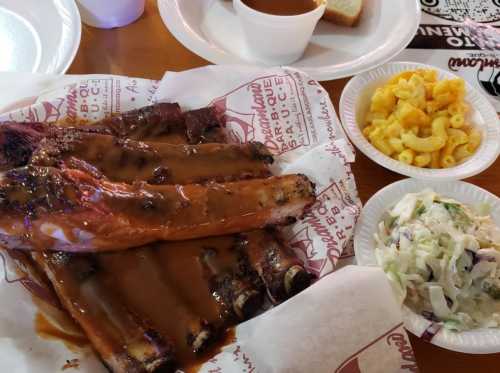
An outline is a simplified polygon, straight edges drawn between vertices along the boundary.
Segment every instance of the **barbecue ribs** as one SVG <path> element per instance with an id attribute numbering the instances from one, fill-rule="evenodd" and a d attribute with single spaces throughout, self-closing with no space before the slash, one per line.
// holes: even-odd
<path id="1" fill-rule="evenodd" d="M 306 207 L 315 202 L 314 187 L 304 175 L 291 175 L 224 183 L 177 185 L 153 185 L 138 183 L 133 185 L 99 180 L 82 171 L 70 169 L 61 170 L 49 167 L 28 166 L 8 171 L 0 184 L 0 242 L 8 248 L 39 250 L 86 251 L 104 251 L 124 249 L 138 246 L 159 240 L 181 240 L 240 232 L 263 227 L 267 225 L 287 223 L 301 215 Z"/>
<path id="2" fill-rule="evenodd" d="M 120 139 L 113 136 L 91 133 L 86 133 L 71 129 L 62 131 L 56 136 L 46 138 L 41 141 L 31 157 L 31 164 L 35 165 L 72 168 L 83 170 L 98 177 L 103 176 L 109 180 L 130 183 L 137 181 L 146 181 L 152 184 L 187 184 L 214 181 L 221 182 L 249 178 L 263 178 L 271 175 L 268 165 L 273 162 L 273 158 L 265 146 L 259 143 L 250 143 L 239 145 L 220 144 L 180 145 L 152 142 L 141 142 L 125 139 Z"/>
<path id="3" fill-rule="evenodd" d="M 207 143 L 222 143 L 226 141 L 224 134 L 220 131 L 221 123 L 214 107 L 210 107 L 189 111 L 183 114 L 180 109 L 179 105 L 174 103 L 160 103 L 149 106 L 123 113 L 119 115 L 107 118 L 90 126 L 91 127 L 108 131 L 112 134 L 119 137 L 143 141 L 152 140 L 173 143 L 186 143 L 190 144 Z"/>
<path id="4" fill-rule="evenodd" d="M 113 372 L 140 373 L 160 371 L 172 371 L 174 363 L 174 348 L 172 343 L 153 329 L 142 319 L 130 312 L 124 304 L 108 286 L 98 279 L 99 271 L 96 259 L 88 255 L 75 256 L 75 254 L 58 252 L 33 252 L 32 256 L 49 277 L 62 303 L 86 333 L 108 368 Z"/>
<path id="5" fill-rule="evenodd" d="M 148 245 L 133 249 L 94 254 L 31 251 L 31 255 L 49 277 L 65 307 L 83 328 L 108 368 L 115 373 L 172 371 L 175 361 L 183 366 L 197 359 L 198 353 L 210 347 L 226 328 L 255 315 L 261 307 L 265 288 L 273 303 L 281 302 L 309 285 L 311 278 L 273 231 L 262 230 L 216 237 L 203 236 L 244 231 L 293 219 L 315 199 L 312 185 L 305 177 L 298 175 L 267 179 L 272 157 L 261 144 L 225 145 L 225 137 L 216 110 L 208 108 L 181 113 L 177 104 L 157 104 L 93 124 L 76 128 L 62 128 L 41 124 L 0 126 L 0 168 L 10 170 L 0 182 L 0 239 L 11 248 L 87 251 L 117 250 L 151 241 Z M 199 239 L 174 242 L 152 242 L 165 238 L 165 232 L 172 239 L 203 237 Z M 21 146 L 7 149 L 8 138 L 16 140 Z"/>

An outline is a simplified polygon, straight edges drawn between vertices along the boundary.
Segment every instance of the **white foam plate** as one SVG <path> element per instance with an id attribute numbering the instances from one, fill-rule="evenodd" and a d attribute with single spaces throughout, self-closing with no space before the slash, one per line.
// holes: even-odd
<path id="1" fill-rule="evenodd" d="M 74 0 L 0 0 L 0 71 L 9 71 L 43 73 L 53 73 L 58 74 L 63 73 L 68 69 L 76 54 L 80 42 L 81 30 L 81 24 L 80 15 Z"/>
<path id="2" fill-rule="evenodd" d="M 342 124 L 352 142 L 367 156 L 377 163 L 390 170 L 411 177 L 429 180 L 454 180 L 463 179 L 480 173 L 490 166 L 498 157 L 500 153 L 500 123 L 496 111 L 489 101 L 477 90 L 466 82 L 467 93 L 465 99 L 471 107 L 470 120 L 481 132 L 483 139 L 481 145 L 473 156 L 467 159 L 462 163 L 454 167 L 446 169 L 427 169 L 410 166 L 389 157 L 377 150 L 366 138 L 361 131 L 365 116 L 369 109 L 370 98 L 377 87 L 381 86 L 393 75 L 405 71 L 420 68 L 431 68 L 437 70 L 439 79 L 457 78 L 456 75 L 433 66 L 409 62 L 391 62 L 368 72 L 359 75 L 350 80 L 343 91 L 340 101 L 340 114 Z"/>
<path id="3" fill-rule="evenodd" d="M 412 179 L 406 179 L 389 185 L 378 192 L 366 203 L 356 227 L 354 239 L 354 247 L 357 264 L 368 266 L 377 266 L 374 248 L 375 244 L 374 235 L 378 230 L 378 225 L 384 213 L 407 193 L 419 192 L 426 188 L 431 188 L 439 194 L 455 199 L 465 204 L 474 205 L 480 203 L 488 203 L 491 207 L 491 215 L 496 223 L 500 225 L 500 199 L 491 193 L 472 184 L 460 181 L 445 182 L 427 181 Z M 500 329 L 478 329 L 457 333 L 449 331 L 443 328 L 432 338 L 431 343 L 444 348 L 465 353 L 483 354 L 500 352 Z M 403 305 L 403 315 L 406 328 L 415 335 L 421 336 L 430 324 L 428 320 L 412 311 L 407 307 Z"/>
<path id="4" fill-rule="evenodd" d="M 409 44 L 418 29 L 421 13 L 419 0 L 399 0 L 395 1 L 379 0 L 365 1 L 362 17 L 358 26 L 353 28 L 336 26 L 323 20 L 319 23 L 304 56 L 292 66 L 301 70 L 316 80 L 331 80 L 353 75 L 379 65 L 393 58 Z M 200 56 L 215 64 L 245 64 L 253 61 L 252 51 L 247 49 L 243 37 L 243 33 L 238 17 L 233 10 L 232 1 L 218 0 L 157 0 L 161 16 L 168 29 L 184 46 Z"/>

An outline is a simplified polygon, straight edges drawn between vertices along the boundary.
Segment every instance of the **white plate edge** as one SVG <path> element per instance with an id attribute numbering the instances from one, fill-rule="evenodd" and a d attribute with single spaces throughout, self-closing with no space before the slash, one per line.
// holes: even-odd
<path id="1" fill-rule="evenodd" d="M 68 54 L 68 58 L 65 64 L 62 65 L 61 68 L 54 72 L 56 74 L 63 74 L 67 72 L 74 60 L 78 52 L 81 43 L 82 31 L 82 24 L 81 15 L 75 0 L 66 0 L 65 3 L 71 8 L 67 8 L 76 16 L 75 20 L 76 26 L 76 33 L 73 39 L 73 45 L 71 51 L 72 52 Z"/>
<path id="2" fill-rule="evenodd" d="M 202 39 L 190 37 L 189 26 L 183 22 L 177 4 L 177 0 L 157 0 L 159 11 L 164 24 L 172 35 L 187 49 L 196 54 L 200 57 L 214 64 L 248 64 L 252 61 L 246 61 L 222 49 L 215 46 L 211 47 L 207 47 L 208 43 Z M 324 81 L 340 79 L 352 76 L 368 71 L 389 61 L 395 57 L 404 50 L 413 39 L 419 27 L 422 14 L 420 0 L 408 0 L 415 4 L 416 17 L 413 17 L 414 21 L 411 29 L 401 43 L 393 48 L 392 52 L 381 58 L 374 63 L 369 64 L 359 63 L 357 67 L 343 70 L 339 72 L 333 69 L 328 71 L 318 72 L 318 68 L 310 68 L 302 66 L 289 66 L 299 69 L 317 81 Z M 219 53 L 214 52 L 215 48 Z M 180 32 L 183 28 L 184 32 Z"/>

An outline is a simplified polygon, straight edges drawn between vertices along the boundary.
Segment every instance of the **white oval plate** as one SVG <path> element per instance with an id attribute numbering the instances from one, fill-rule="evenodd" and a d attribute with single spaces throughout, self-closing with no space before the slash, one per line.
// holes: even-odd
<path id="1" fill-rule="evenodd" d="M 481 145 L 474 155 L 455 167 L 444 169 L 427 169 L 410 166 L 389 157 L 378 150 L 365 138 L 360 127 L 368 110 L 370 99 L 375 89 L 385 83 L 392 75 L 405 71 L 420 68 L 431 68 L 438 71 L 439 79 L 450 78 L 457 78 L 456 75 L 433 66 L 410 62 L 391 62 L 365 73 L 359 75 L 350 80 L 342 92 L 340 103 L 340 114 L 342 124 L 352 142 L 367 156 L 380 165 L 395 172 L 414 178 L 430 180 L 455 180 L 462 179 L 476 175 L 488 168 L 498 157 L 500 153 L 500 123 L 496 111 L 489 101 L 477 90 L 466 82 L 467 93 L 465 99 L 471 106 L 470 120 L 482 132 L 483 138 Z"/>
<path id="2" fill-rule="evenodd" d="M 79 46 L 81 34 L 81 24 L 80 15 L 74 0 L 24 0 L 20 1 L 6 0 L 0 0 L 0 45 L 1 49 L 0 58 L 0 71 L 7 71 L 60 74 L 65 72 L 69 67 L 75 56 Z"/>
<path id="3" fill-rule="evenodd" d="M 406 179 L 394 183 L 380 190 L 368 201 L 363 209 L 355 230 L 354 245 L 356 260 L 359 265 L 377 266 L 374 248 L 375 244 L 374 235 L 378 230 L 378 224 L 382 219 L 383 213 L 400 200 L 407 193 L 419 192 L 426 188 L 431 188 L 439 194 L 455 199 L 465 204 L 474 205 L 480 203 L 488 203 L 491 207 L 491 215 L 496 223 L 500 225 L 500 199 L 491 193 L 472 184 L 460 181 L 445 182 L 427 181 L 412 179 Z M 479 329 L 458 333 L 448 331 L 443 328 L 432 338 L 431 343 L 444 348 L 460 352 L 482 354 L 500 352 L 500 329 Z M 403 315 L 406 328 L 415 335 L 421 336 L 430 324 L 425 318 L 413 312 L 407 307 L 403 305 Z"/>
<path id="4" fill-rule="evenodd" d="M 319 23 L 304 56 L 291 66 L 301 70 L 316 80 L 329 80 L 350 76 L 375 67 L 393 58 L 409 44 L 418 29 L 421 13 L 419 0 L 399 0 L 395 1 L 379 0 L 365 1 L 365 6 L 359 25 L 353 28 L 336 26 L 323 20 Z M 168 29 L 184 46 L 200 56 L 215 64 L 247 64 L 253 60 L 251 52 L 246 49 L 241 26 L 230 1 L 220 0 L 157 0 L 161 16 Z"/>

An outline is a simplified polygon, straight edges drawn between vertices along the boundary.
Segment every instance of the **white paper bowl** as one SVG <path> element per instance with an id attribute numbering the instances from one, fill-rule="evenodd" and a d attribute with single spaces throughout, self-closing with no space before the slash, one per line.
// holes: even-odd
<path id="1" fill-rule="evenodd" d="M 374 235 L 378 230 L 377 226 L 382 219 L 383 213 L 396 203 L 407 193 L 418 192 L 426 188 L 432 188 L 439 194 L 450 197 L 466 204 L 474 205 L 480 203 L 488 203 L 491 207 L 491 213 L 495 223 L 500 224 L 500 199 L 491 193 L 472 184 L 460 181 L 444 182 L 428 181 L 412 179 L 406 179 L 389 185 L 378 192 L 368 201 L 363 210 L 356 227 L 354 239 L 354 247 L 357 263 L 366 266 L 377 266 L 374 249 L 375 245 Z M 431 343 L 444 348 L 465 353 L 483 354 L 500 352 L 500 329 L 477 329 L 465 332 L 457 333 L 442 329 L 432 338 Z M 403 314 L 405 326 L 408 330 L 420 337 L 430 324 L 425 318 L 413 312 L 407 307 L 403 305 Z"/>
<path id="2" fill-rule="evenodd" d="M 392 62 L 365 73 L 356 76 L 348 83 L 343 91 L 340 101 L 340 113 L 342 124 L 352 142 L 367 156 L 377 163 L 390 170 L 414 178 L 430 180 L 457 180 L 473 176 L 485 170 L 496 160 L 500 153 L 500 123 L 495 109 L 482 94 L 466 82 L 466 101 L 471 106 L 470 120 L 482 132 L 482 143 L 474 155 L 454 167 L 446 169 L 428 169 L 411 166 L 395 160 L 385 155 L 370 144 L 361 131 L 361 126 L 364 122 L 364 118 L 369 108 L 370 99 L 376 88 L 382 85 L 393 75 L 405 71 L 420 68 L 431 68 L 437 70 L 439 79 L 458 77 L 453 74 L 433 66 L 408 62 Z"/>

